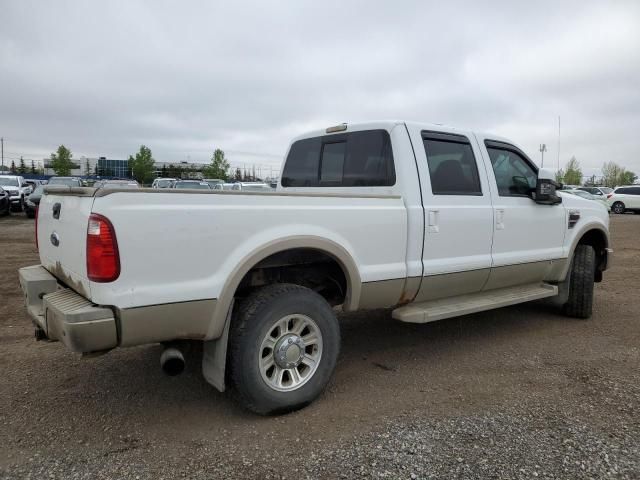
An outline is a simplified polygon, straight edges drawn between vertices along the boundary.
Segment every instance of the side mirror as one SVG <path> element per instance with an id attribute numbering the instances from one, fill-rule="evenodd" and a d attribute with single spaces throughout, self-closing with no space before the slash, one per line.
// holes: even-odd
<path id="1" fill-rule="evenodd" d="M 536 203 L 546 205 L 554 205 L 562 202 L 562 198 L 557 194 L 556 190 L 561 189 L 562 185 L 555 180 L 555 176 L 552 170 L 543 168 L 539 170 L 536 185 L 536 190 L 533 195 L 533 199 Z"/>

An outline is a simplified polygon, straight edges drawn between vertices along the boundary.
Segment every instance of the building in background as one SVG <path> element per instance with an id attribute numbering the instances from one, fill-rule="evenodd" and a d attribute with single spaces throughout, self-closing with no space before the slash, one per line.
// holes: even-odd
<path id="1" fill-rule="evenodd" d="M 74 165 L 71 171 L 70 176 L 87 176 L 114 177 L 127 178 L 129 174 L 128 160 L 116 159 L 111 159 L 104 157 L 93 158 L 83 157 L 71 159 Z M 50 164 L 51 161 L 48 157 L 43 160 L 45 175 L 56 175 Z"/>

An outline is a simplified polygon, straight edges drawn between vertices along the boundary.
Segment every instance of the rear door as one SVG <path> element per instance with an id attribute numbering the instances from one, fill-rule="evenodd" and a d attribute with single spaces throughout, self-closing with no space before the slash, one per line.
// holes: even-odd
<path id="1" fill-rule="evenodd" d="M 39 205 L 37 225 L 38 246 L 41 263 L 45 268 L 63 283 L 85 297 L 90 297 L 89 281 L 87 277 L 86 266 L 86 238 L 88 221 L 94 200 L 93 189 L 76 188 L 81 193 L 73 194 L 70 187 L 47 187 L 48 192 L 57 190 L 61 192 L 44 194 Z"/>
<path id="2" fill-rule="evenodd" d="M 625 203 L 628 208 L 636 209 L 640 209 L 640 187 L 629 187 L 626 197 Z"/>
<path id="3" fill-rule="evenodd" d="M 520 149 L 508 143 L 480 137 L 480 142 L 492 186 L 492 195 L 494 215 L 492 257 L 492 270 L 485 289 L 489 289 L 542 281 L 549 271 L 554 261 L 564 256 L 563 247 L 567 222 L 565 209 L 562 204 L 552 205 L 537 205 L 532 199 L 529 192 L 535 188 L 537 180 L 537 167 Z"/>
<path id="4" fill-rule="evenodd" d="M 491 247 L 493 232 L 493 214 L 487 177 L 479 152 L 472 135 L 463 132 L 437 131 L 413 128 L 411 134 L 419 170 L 422 190 L 425 220 L 425 231 L 423 249 L 423 263 L 424 275 L 416 301 L 423 301 L 475 292 L 481 290 L 488 278 L 491 265 Z"/>

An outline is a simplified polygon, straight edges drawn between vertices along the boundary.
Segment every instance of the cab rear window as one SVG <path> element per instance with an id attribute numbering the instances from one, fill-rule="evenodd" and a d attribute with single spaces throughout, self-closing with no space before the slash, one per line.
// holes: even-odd
<path id="1" fill-rule="evenodd" d="M 282 187 L 342 187 L 393 186 L 396 181 L 391 142 L 388 132 L 384 130 L 371 130 L 304 139 L 293 143 L 286 161 L 282 176 Z"/>

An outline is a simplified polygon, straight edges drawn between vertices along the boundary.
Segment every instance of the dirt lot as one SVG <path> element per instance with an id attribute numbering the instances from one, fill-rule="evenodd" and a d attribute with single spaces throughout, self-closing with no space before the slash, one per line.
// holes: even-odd
<path id="1" fill-rule="evenodd" d="M 393 321 L 388 311 L 343 316 L 343 352 L 331 387 L 316 403 L 302 411 L 275 418 L 257 417 L 241 410 L 228 395 L 218 393 L 200 377 L 198 351 L 190 353 L 186 374 L 168 379 L 159 369 L 159 346 L 117 350 L 99 358 L 83 359 L 55 343 L 35 342 L 30 322 L 24 311 L 16 270 L 20 267 L 37 263 L 32 221 L 17 215 L 0 219 L 0 478 L 355 478 L 640 478 L 640 323 L 640 215 L 615 216 L 611 221 L 616 263 L 597 287 L 593 318 L 587 322 L 565 318 L 545 303 L 528 304 L 425 325 L 407 325 Z"/>

